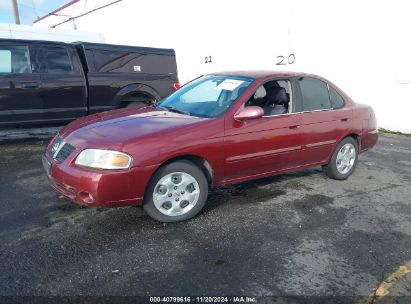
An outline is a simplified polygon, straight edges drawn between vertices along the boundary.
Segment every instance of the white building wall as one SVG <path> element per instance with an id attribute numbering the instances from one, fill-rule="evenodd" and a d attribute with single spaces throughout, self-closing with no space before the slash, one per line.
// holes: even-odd
<path id="1" fill-rule="evenodd" d="M 268 0 L 174 0 L 124 0 L 76 19 L 74 23 L 78 30 L 101 32 L 109 43 L 174 48 L 176 52 L 180 79 L 183 83 L 202 74 L 215 71 L 249 69 L 277 69 L 310 72 L 326 77 L 338 85 L 357 102 L 374 106 L 380 127 L 411 133 L 411 28 L 411 2 L 406 0 L 386 1 L 366 1 L 294 0 L 290 1 Z M 77 16 L 115 0 L 81 0 L 58 13 L 63 15 Z M 66 17 L 50 16 L 34 24 L 40 26 L 50 26 L 66 20 Z M 294 54 L 295 60 L 292 64 L 276 65 L 280 60 L 278 56 L 283 56 L 286 63 L 290 54 Z M 74 27 L 71 21 L 56 27 L 69 29 Z M 212 63 L 206 63 L 206 56 L 211 56 Z"/>
<path id="2" fill-rule="evenodd" d="M 0 23 L 0 38 L 19 39 L 37 40 L 58 41 L 63 42 L 84 41 L 91 42 L 104 43 L 105 41 L 103 35 L 99 33 L 95 33 L 60 29 L 36 27 L 26 25 L 22 25 L 8 24 Z"/>

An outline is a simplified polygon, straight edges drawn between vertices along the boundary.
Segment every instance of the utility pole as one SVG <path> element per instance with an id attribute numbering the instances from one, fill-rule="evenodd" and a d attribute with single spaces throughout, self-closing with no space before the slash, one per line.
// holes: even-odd
<path id="1" fill-rule="evenodd" d="M 20 24 L 20 20 L 18 8 L 17 0 L 12 0 L 13 10 L 14 14 L 15 24 Z"/>

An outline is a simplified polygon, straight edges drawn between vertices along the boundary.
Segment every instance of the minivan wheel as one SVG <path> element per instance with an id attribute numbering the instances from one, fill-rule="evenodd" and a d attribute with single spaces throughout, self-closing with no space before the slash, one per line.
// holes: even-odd
<path id="1" fill-rule="evenodd" d="M 323 169 L 327 176 L 334 179 L 341 180 L 347 179 L 353 172 L 356 166 L 358 157 L 358 144 L 356 140 L 352 137 L 348 137 L 343 140 L 340 143 L 337 147 L 329 163 L 323 166 Z"/>
<path id="2" fill-rule="evenodd" d="M 204 174 L 197 166 L 190 162 L 185 160 L 180 160 L 168 164 L 160 168 L 153 176 L 146 191 L 144 199 L 144 210 L 153 218 L 162 222 L 174 222 L 183 221 L 192 218 L 201 211 L 205 204 L 208 196 L 208 183 Z"/>

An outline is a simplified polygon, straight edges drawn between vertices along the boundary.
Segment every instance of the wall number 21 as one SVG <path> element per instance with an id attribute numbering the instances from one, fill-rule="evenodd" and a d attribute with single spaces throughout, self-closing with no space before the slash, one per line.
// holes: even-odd
<path id="1" fill-rule="evenodd" d="M 295 55 L 293 54 L 289 54 L 289 55 L 286 62 L 285 61 L 284 62 L 285 58 L 284 56 L 277 56 L 277 60 L 280 60 L 275 64 L 278 65 L 285 65 L 290 64 L 290 65 L 294 63 L 295 61 Z"/>
<path id="2" fill-rule="evenodd" d="M 205 59 L 205 63 L 212 63 L 212 56 L 210 55 L 211 56 L 206 56 Z"/>

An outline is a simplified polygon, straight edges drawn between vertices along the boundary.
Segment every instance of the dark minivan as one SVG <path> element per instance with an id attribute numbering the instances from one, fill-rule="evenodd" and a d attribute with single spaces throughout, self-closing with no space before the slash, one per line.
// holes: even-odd
<path id="1" fill-rule="evenodd" d="M 179 87 L 175 53 L 173 49 L 164 49 L 78 42 L 69 44 L 58 42 L 8 39 L 0 39 L 0 126 L 24 126 L 37 124 L 64 123 L 86 115 L 117 108 L 133 106 L 142 106 L 153 103 L 167 96 Z"/>

